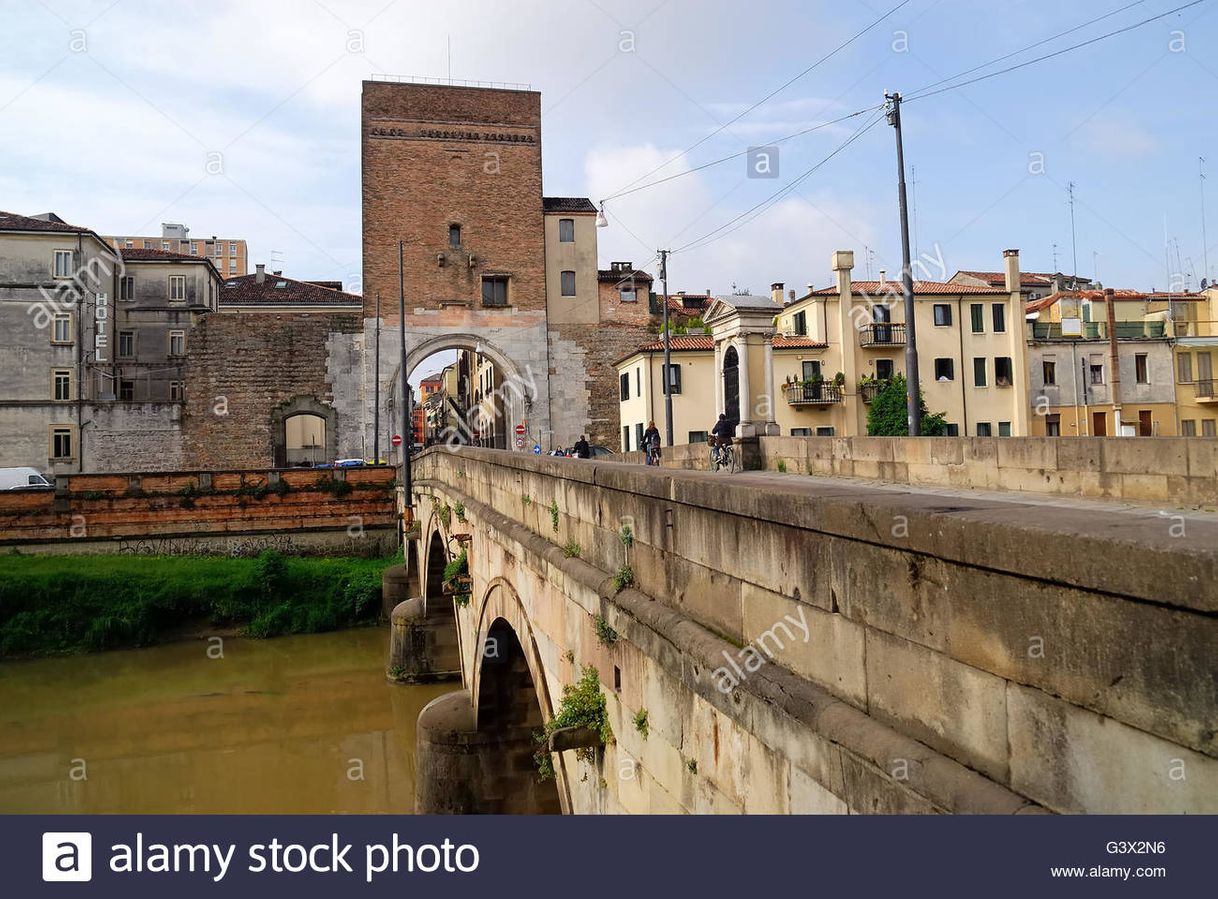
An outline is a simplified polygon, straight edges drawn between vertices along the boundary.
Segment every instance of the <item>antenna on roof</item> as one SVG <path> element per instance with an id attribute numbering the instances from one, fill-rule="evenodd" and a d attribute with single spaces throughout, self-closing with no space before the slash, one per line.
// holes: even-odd
<path id="1" fill-rule="evenodd" d="M 1072 248 L 1072 289 L 1077 289 L 1077 248 L 1075 228 L 1074 195 L 1075 182 L 1069 181 L 1067 187 L 1070 213 Z"/>

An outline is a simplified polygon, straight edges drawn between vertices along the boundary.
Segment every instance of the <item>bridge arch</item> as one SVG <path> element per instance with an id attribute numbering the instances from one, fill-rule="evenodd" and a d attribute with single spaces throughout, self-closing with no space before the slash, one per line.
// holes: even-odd
<path id="1" fill-rule="evenodd" d="M 480 735 L 495 736 L 498 754 L 507 770 L 520 773 L 517 786 L 527 806 L 515 810 L 537 813 L 570 813 L 572 806 L 568 781 L 562 764 L 556 764 L 554 781 L 540 781 L 533 758 L 537 748 L 534 736 L 554 714 L 545 672 L 525 609 L 513 585 L 504 577 L 496 577 L 488 585 L 478 606 L 478 640 L 473 644 L 475 657 L 471 659 L 469 689 L 476 727 Z"/>

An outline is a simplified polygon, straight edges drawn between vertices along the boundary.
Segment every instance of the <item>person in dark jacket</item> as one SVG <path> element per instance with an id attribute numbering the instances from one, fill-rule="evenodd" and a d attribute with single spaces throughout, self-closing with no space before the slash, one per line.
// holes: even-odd
<path id="1" fill-rule="evenodd" d="M 591 451 L 585 435 L 581 435 L 579 439 L 573 446 L 573 454 L 575 458 L 588 459 L 591 457 Z"/>
<path id="2" fill-rule="evenodd" d="M 646 464 L 651 465 L 658 465 L 660 460 L 660 435 L 654 421 L 650 421 L 643 435 L 643 444 L 646 454 Z"/>

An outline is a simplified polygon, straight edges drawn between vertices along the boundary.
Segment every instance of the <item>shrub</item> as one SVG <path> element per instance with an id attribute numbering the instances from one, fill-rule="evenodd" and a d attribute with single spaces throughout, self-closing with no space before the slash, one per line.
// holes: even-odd
<path id="1" fill-rule="evenodd" d="M 646 739 L 649 733 L 648 711 L 645 709 L 641 709 L 636 712 L 633 719 L 636 730 Z"/>
<path id="2" fill-rule="evenodd" d="M 455 514 L 458 521 L 464 523 L 466 520 L 465 506 L 461 503 L 457 503 L 454 507 Z"/>
<path id="3" fill-rule="evenodd" d="M 632 529 L 630 525 L 623 525 L 618 532 L 619 539 L 623 546 L 628 549 L 632 546 L 634 537 Z"/>
<path id="4" fill-rule="evenodd" d="M 630 566 L 624 565 L 615 573 L 613 581 L 615 588 L 618 593 L 634 584 L 634 576 Z"/>
<path id="5" fill-rule="evenodd" d="M 611 645 L 617 642 L 619 635 L 609 624 L 606 618 L 602 615 L 598 615 L 594 621 L 594 629 L 599 642 L 605 645 Z"/>
<path id="6" fill-rule="evenodd" d="M 599 676 L 596 667 L 585 666 L 579 681 L 572 685 L 564 685 L 562 700 L 557 713 L 546 723 L 544 731 L 535 734 L 535 741 L 539 747 L 534 756 L 542 780 L 554 778 L 554 768 L 548 748 L 549 737 L 558 729 L 570 727 L 586 727 L 597 731 L 603 744 L 610 742 L 613 737 L 607 714 L 605 698 L 600 688 Z M 576 750 L 577 759 L 594 762 L 597 749 L 589 747 Z"/>
<path id="7" fill-rule="evenodd" d="M 569 540 L 563 547 L 564 556 L 568 558 L 580 558 L 582 551 L 581 545 L 573 540 Z"/>
<path id="8" fill-rule="evenodd" d="M 908 436 L 908 421 L 906 399 L 907 384 L 903 375 L 898 374 L 878 389 L 868 411 L 867 431 L 869 436 Z M 922 413 L 921 436 L 941 436 L 946 433 L 946 413 L 928 414 L 924 398 L 920 396 L 919 400 Z"/>
<path id="9" fill-rule="evenodd" d="M 552 500 L 549 509 L 553 531 L 557 532 L 559 528 L 559 508 L 556 500 Z"/>
<path id="10" fill-rule="evenodd" d="M 777 463 L 777 468 L 778 472 L 783 473 L 787 472 L 787 466 L 785 460 L 780 459 Z"/>

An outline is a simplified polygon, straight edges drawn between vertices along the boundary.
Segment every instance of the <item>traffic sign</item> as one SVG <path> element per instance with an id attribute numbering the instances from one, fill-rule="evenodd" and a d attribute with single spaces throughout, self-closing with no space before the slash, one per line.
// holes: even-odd
<path id="1" fill-rule="evenodd" d="M 523 449 L 525 444 L 524 438 L 522 436 L 518 436 L 515 441 L 516 449 Z"/>
<path id="2" fill-rule="evenodd" d="M 533 444 L 533 453 L 540 455 L 541 453 L 541 448 L 540 444 Z"/>
<path id="3" fill-rule="evenodd" d="M 522 423 L 515 425 L 515 433 L 518 435 L 524 435 L 526 432 L 526 426 Z"/>
<path id="4" fill-rule="evenodd" d="M 396 434 L 392 436 L 391 441 L 393 446 L 400 446 L 402 443 L 402 437 Z"/>

